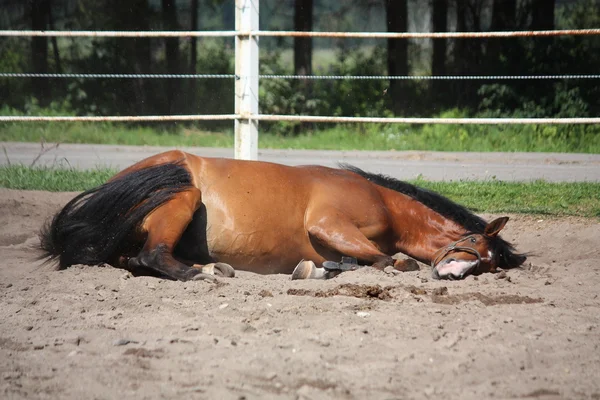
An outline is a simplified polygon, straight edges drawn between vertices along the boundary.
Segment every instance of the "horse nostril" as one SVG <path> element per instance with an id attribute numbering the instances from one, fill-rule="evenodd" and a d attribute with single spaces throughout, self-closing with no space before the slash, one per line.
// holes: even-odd
<path id="1" fill-rule="evenodd" d="M 454 262 L 457 260 L 454 258 L 450 258 L 446 260 L 446 263 Z"/>

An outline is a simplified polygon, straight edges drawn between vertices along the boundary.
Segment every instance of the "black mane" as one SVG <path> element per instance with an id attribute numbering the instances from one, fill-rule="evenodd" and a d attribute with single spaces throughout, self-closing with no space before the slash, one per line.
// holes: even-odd
<path id="1" fill-rule="evenodd" d="M 487 223 L 484 219 L 474 214 L 464 207 L 437 193 L 394 178 L 383 174 L 370 173 L 352 165 L 341 163 L 340 168 L 353 172 L 378 185 L 398 192 L 408 196 L 419 202 L 441 215 L 461 225 L 470 233 L 483 234 Z M 496 250 L 497 257 L 499 257 L 499 263 L 501 268 L 509 268 L 521 265 L 527 259 L 524 255 L 515 253 L 512 245 L 498 236 L 492 239 L 492 245 Z"/>
<path id="2" fill-rule="evenodd" d="M 366 172 L 359 168 L 348 164 L 340 164 L 341 168 L 358 174 L 368 180 L 378 185 L 398 192 L 406 195 L 416 200 L 445 217 L 463 226 L 471 233 L 475 233 L 482 234 L 487 224 L 485 220 L 469 211 L 468 209 L 435 192 L 422 188 L 386 175 Z"/>

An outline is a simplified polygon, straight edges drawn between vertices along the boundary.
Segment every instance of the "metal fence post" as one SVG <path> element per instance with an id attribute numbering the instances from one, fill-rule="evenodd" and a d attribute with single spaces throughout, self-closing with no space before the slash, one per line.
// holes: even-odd
<path id="1" fill-rule="evenodd" d="M 235 122 L 235 159 L 258 160 L 258 121 L 251 117 L 258 114 L 259 92 L 259 54 L 258 37 L 241 34 L 239 32 L 259 31 L 259 0 L 236 0 L 235 28 L 238 33 L 235 40 L 235 73 L 237 77 L 235 84 L 235 113 L 241 116 Z"/>

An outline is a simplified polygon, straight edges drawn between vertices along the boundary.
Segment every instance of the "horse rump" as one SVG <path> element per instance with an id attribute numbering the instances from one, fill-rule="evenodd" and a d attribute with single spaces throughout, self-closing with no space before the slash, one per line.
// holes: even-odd
<path id="1" fill-rule="evenodd" d="M 136 239 L 136 229 L 148 214 L 161 205 L 173 198 L 175 194 L 190 189 L 193 185 L 190 173 L 181 163 L 166 163 L 133 171 L 123 176 L 80 194 L 70 201 L 49 221 L 40 230 L 40 246 L 43 254 L 40 258 L 49 261 L 58 260 L 59 270 L 76 264 L 95 265 L 112 262 L 124 252 L 131 251 L 131 247 L 136 245 L 141 246 L 140 238 Z"/>

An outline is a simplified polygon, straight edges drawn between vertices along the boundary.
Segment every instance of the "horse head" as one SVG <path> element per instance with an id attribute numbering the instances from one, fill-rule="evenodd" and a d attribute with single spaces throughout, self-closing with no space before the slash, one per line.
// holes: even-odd
<path id="1" fill-rule="evenodd" d="M 434 279 L 461 279 L 469 275 L 477 275 L 487 272 L 495 272 L 498 268 L 507 269 L 517 267 L 525 262 L 526 255 L 515 253 L 513 246 L 500 237 L 499 233 L 505 226 L 509 218 L 502 217 L 494 220 L 485 226 L 483 233 L 469 233 L 437 251 L 432 260 L 432 275 Z"/>

